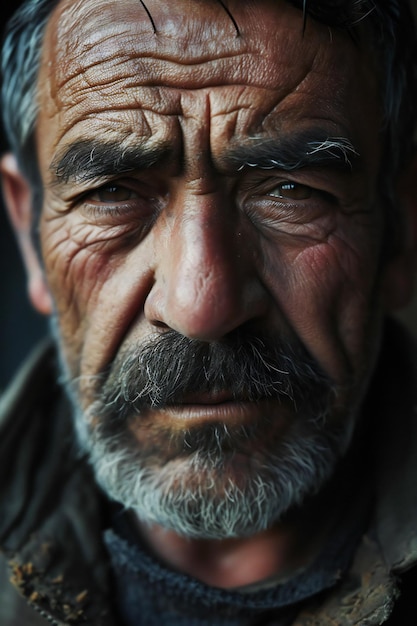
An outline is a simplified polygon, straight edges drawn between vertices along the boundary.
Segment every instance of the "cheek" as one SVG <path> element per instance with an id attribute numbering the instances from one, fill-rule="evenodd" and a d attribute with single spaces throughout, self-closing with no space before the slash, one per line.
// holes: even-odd
<path id="1" fill-rule="evenodd" d="M 352 239 L 332 233 L 326 241 L 306 246 L 269 249 L 266 257 L 267 277 L 276 305 L 288 324 L 295 331 L 322 366 L 326 372 L 339 381 L 345 381 L 351 374 L 363 369 L 367 357 L 370 327 L 375 320 L 375 314 L 378 289 L 378 262 L 379 254 L 374 243 L 379 237 L 357 236 Z"/>
<path id="2" fill-rule="evenodd" d="M 96 228 L 76 217 L 58 217 L 43 225 L 42 232 L 42 243 L 46 274 L 58 318 L 63 353 L 72 376 L 98 374 L 113 357 L 132 321 L 141 314 L 149 283 L 148 246 L 142 243 L 139 247 L 132 240 L 132 233 L 125 228 L 118 227 Z"/>

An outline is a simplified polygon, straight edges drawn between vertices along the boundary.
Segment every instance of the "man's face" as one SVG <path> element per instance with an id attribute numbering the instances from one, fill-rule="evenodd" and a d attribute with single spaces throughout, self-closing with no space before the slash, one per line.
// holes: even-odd
<path id="1" fill-rule="evenodd" d="M 95 452 L 96 457 L 129 450 L 130 468 L 153 473 L 152 489 L 214 501 L 221 502 L 231 484 L 237 493 L 256 492 L 266 477 L 287 469 L 289 447 L 314 465 L 309 480 L 296 475 L 298 496 L 276 505 L 270 517 L 276 517 L 328 477 L 336 459 L 346 448 L 377 350 L 380 321 L 381 246 L 383 225 L 378 183 L 380 157 L 378 96 L 374 70 L 366 50 L 348 37 L 308 20 L 304 34 L 302 14 L 284 1 L 230 2 L 235 25 L 219 2 L 148 1 L 152 21 L 138 0 L 62 0 L 50 21 L 45 40 L 40 77 L 40 110 L 37 128 L 38 157 L 45 191 L 40 227 L 45 273 L 55 306 L 62 354 L 69 377 L 76 380 L 74 387 L 79 423 L 89 423 L 91 439 L 101 429 L 113 435 L 112 444 Z M 333 448 L 324 470 L 318 468 L 324 448 Z M 231 532 L 250 533 L 250 527 Z M 269 355 L 269 343 L 278 345 Z"/>

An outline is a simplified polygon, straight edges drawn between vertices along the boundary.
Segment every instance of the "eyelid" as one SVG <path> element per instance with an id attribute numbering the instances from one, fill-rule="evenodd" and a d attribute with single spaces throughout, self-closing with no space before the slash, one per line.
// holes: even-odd
<path id="1" fill-rule="evenodd" d="M 107 188 L 115 187 L 121 189 L 125 189 L 134 194 L 137 194 L 137 198 L 133 198 L 129 200 L 125 200 L 119 201 L 115 200 L 114 205 L 121 204 L 125 202 L 131 202 L 138 201 L 142 198 L 144 201 L 162 195 L 155 192 L 155 185 L 149 185 L 149 183 L 140 178 L 132 176 L 131 178 L 123 177 L 124 178 L 116 177 L 105 180 L 96 181 L 95 184 L 91 185 L 86 189 L 78 193 L 74 199 L 77 204 L 89 202 L 101 204 L 99 200 L 92 201 L 91 197 L 103 191 Z M 101 202 L 104 204 L 111 204 L 111 202 Z"/>
<path id="2" fill-rule="evenodd" d="M 125 179 L 116 178 L 105 181 L 85 191 L 74 200 L 73 207 L 84 215 L 86 219 L 90 220 L 99 225 L 127 225 L 143 227 L 155 222 L 163 207 L 163 198 L 155 183 L 149 184 L 137 178 Z M 95 195 L 112 186 L 132 192 L 132 197 L 117 199 L 101 199 Z"/>
<path id="3" fill-rule="evenodd" d="M 321 176 L 318 178 L 313 172 L 302 170 L 290 173 L 277 171 L 272 176 L 270 172 L 267 177 L 258 172 L 255 177 L 251 177 L 245 182 L 243 191 L 278 202 L 306 202 L 321 198 L 333 204 L 339 202 L 342 194 L 342 189 L 338 190 L 335 183 L 331 184 L 330 179 L 325 179 Z M 303 199 L 288 198 L 270 195 L 272 190 L 287 183 L 293 184 L 301 188 L 307 189 L 311 191 L 311 197 Z"/>
<path id="4" fill-rule="evenodd" d="M 111 189 L 117 190 L 123 194 L 124 191 L 128 197 L 120 199 L 115 197 L 112 199 L 110 198 L 107 200 L 97 198 L 94 202 L 105 204 L 118 204 L 126 202 L 139 198 L 139 193 L 135 190 L 129 185 L 123 184 L 119 184 L 116 182 L 111 182 L 101 186 L 90 192 L 87 196 L 91 199 L 95 196 L 106 193 L 111 194 Z M 116 196 L 116 193 L 113 194 Z"/>
<path id="5" fill-rule="evenodd" d="M 289 180 L 286 180 L 272 186 L 266 193 L 266 195 L 277 198 L 285 200 L 305 200 L 310 198 L 316 191 L 315 189 L 308 185 L 293 181 Z M 282 191 L 277 194 L 274 194 L 273 191 L 278 190 L 277 189 Z M 284 188 L 286 185 L 290 188 L 286 190 Z M 297 192 L 301 196 L 297 198 Z M 292 196 L 292 191 L 293 193 L 295 197 Z M 295 189 L 291 189 L 292 186 Z"/>

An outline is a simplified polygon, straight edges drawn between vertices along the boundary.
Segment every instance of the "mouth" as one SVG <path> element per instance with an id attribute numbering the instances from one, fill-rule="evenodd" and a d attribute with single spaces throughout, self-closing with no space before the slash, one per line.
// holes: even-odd
<path id="1" fill-rule="evenodd" d="M 268 418 L 279 421 L 281 417 L 287 423 L 290 411 L 289 406 L 284 400 L 275 398 L 265 398 L 254 401 L 244 398 L 236 399 L 227 392 L 209 392 L 200 394 L 193 394 L 189 396 L 182 402 L 169 405 L 160 410 L 164 417 L 178 423 L 183 427 L 185 421 L 189 426 L 191 421 L 196 424 L 215 422 L 230 425 L 240 425 L 251 424 L 260 419 Z"/>

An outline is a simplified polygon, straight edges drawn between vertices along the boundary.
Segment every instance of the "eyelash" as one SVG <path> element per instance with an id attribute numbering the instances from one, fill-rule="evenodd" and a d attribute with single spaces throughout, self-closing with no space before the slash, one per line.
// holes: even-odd
<path id="1" fill-rule="evenodd" d="M 305 183 L 285 178 L 280 180 L 275 177 L 270 177 L 266 179 L 247 181 L 242 200 L 242 209 L 248 211 L 255 219 L 257 212 L 256 206 L 258 206 L 259 218 L 270 211 L 271 220 L 275 211 L 284 211 L 288 218 L 292 212 L 301 219 L 306 213 L 323 208 L 323 204 L 334 205 L 337 201 L 336 197 L 324 190 L 318 189 Z M 110 181 L 84 193 L 77 202 L 88 217 L 97 222 L 104 219 L 113 220 L 119 224 L 123 218 L 136 217 L 146 222 L 155 217 L 160 208 L 155 197 L 149 196 L 136 189 L 138 182 Z M 93 197 L 106 192 L 111 194 L 111 189 L 132 194 L 132 197 L 121 201 L 108 201 L 92 200 Z M 285 197 L 285 189 L 282 195 L 272 195 L 274 191 L 287 185 L 293 187 L 296 195 L 298 190 L 307 194 L 305 198 L 291 198 L 291 190 L 289 190 L 290 197 Z"/>
<path id="2" fill-rule="evenodd" d="M 324 189 L 318 188 L 303 182 L 289 179 L 276 179 L 272 177 L 266 180 L 253 181 L 246 186 L 246 192 L 253 194 L 253 198 L 258 197 L 281 205 L 293 206 L 308 205 L 321 200 L 331 204 L 338 202 L 336 196 Z M 272 192 L 287 185 L 295 187 L 294 192 L 305 190 L 309 196 L 304 198 L 296 198 L 286 197 L 284 190 L 282 195 L 273 195 Z"/>
<path id="3" fill-rule="evenodd" d="M 96 205 L 86 202 L 85 201 L 84 207 L 88 212 L 90 216 L 97 219 L 103 217 L 121 217 L 132 211 L 134 209 L 130 206 L 114 205 L 109 206 L 105 204 L 100 205 Z"/>
<path id="4" fill-rule="evenodd" d="M 145 214 L 150 210 L 154 211 L 155 204 L 151 195 L 147 199 L 146 194 L 142 195 L 135 187 L 134 183 L 127 183 L 123 181 L 111 181 L 86 192 L 77 199 L 77 205 L 93 219 L 99 219 L 105 217 L 119 218 L 141 213 Z M 132 194 L 131 198 L 121 200 L 107 201 L 93 198 L 101 193 L 110 192 L 111 189 L 122 191 L 125 190 L 128 195 Z"/>

